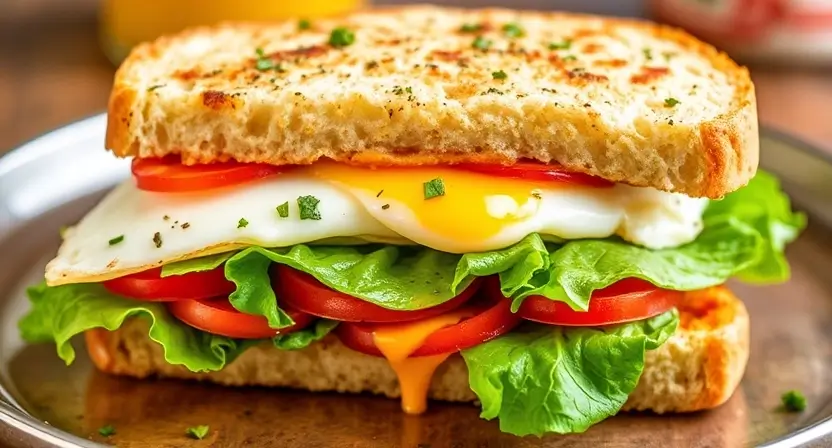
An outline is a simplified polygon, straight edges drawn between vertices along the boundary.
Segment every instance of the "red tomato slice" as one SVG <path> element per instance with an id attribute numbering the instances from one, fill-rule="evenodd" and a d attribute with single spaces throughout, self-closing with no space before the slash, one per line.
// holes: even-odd
<path id="1" fill-rule="evenodd" d="M 582 173 L 571 172 L 558 165 L 550 165 L 539 163 L 519 162 L 512 165 L 488 164 L 478 164 L 468 163 L 452 165 L 452 167 L 463 170 L 476 172 L 493 176 L 514 178 L 534 181 L 549 182 L 556 182 L 595 187 L 613 187 L 614 183 L 598 177 Z"/>
<path id="2" fill-rule="evenodd" d="M 193 272 L 187 274 L 165 277 L 161 277 L 161 268 L 152 269 L 103 282 L 104 287 L 111 292 L 126 297 L 146 301 L 174 301 L 188 299 L 204 299 L 221 296 L 226 296 L 235 290 L 235 284 L 225 278 L 224 265 L 209 271 Z"/>
<path id="3" fill-rule="evenodd" d="M 454 325 L 440 329 L 430 335 L 419 348 L 412 353 L 409 357 L 418 357 L 452 353 L 475 346 L 508 332 L 520 323 L 522 319 L 510 310 L 511 301 L 503 298 L 495 301 L 491 301 L 485 306 L 467 306 L 461 310 L 471 310 L 472 317 L 465 319 Z M 367 354 L 375 356 L 384 356 L 374 343 L 373 333 L 376 329 L 394 327 L 398 324 L 378 325 L 355 323 L 342 323 L 337 327 L 336 331 L 341 341 L 349 348 Z"/>
<path id="4" fill-rule="evenodd" d="M 283 307 L 295 323 L 293 326 L 277 330 L 269 327 L 267 319 L 261 316 L 242 313 L 234 308 L 226 298 L 203 300 L 204 301 L 187 300 L 172 302 L 167 305 L 170 312 L 181 321 L 193 327 L 208 333 L 239 339 L 261 339 L 270 338 L 280 334 L 287 334 L 301 329 L 309 325 L 316 317 L 289 308 Z"/>
<path id="5" fill-rule="evenodd" d="M 613 324 L 645 319 L 665 312 L 675 307 L 683 298 L 685 292 L 661 289 L 646 281 L 634 278 L 627 278 L 608 287 L 594 292 L 589 303 L 589 308 L 587 312 L 574 311 L 566 303 L 554 301 L 541 296 L 532 296 L 525 299 L 519 309 L 518 315 L 528 320 L 554 325 L 569 326 L 596 326 Z M 494 298 L 503 297 L 497 277 L 488 279 L 485 286 L 485 293 Z"/>
<path id="6" fill-rule="evenodd" d="M 182 164 L 179 158 L 175 156 L 170 156 L 165 158 L 141 159 L 135 158 L 132 163 L 132 172 L 139 189 L 157 192 L 188 192 L 205 190 L 234 185 L 278 174 L 286 171 L 291 168 L 287 166 L 277 166 L 265 164 L 249 164 L 233 162 L 216 163 L 190 166 Z"/>
<path id="7" fill-rule="evenodd" d="M 300 311 L 320 317 L 347 322 L 372 322 L 376 323 L 412 321 L 442 314 L 457 308 L 469 300 L 479 287 L 480 283 L 479 278 L 457 296 L 447 302 L 430 308 L 412 311 L 391 310 L 333 290 L 326 286 L 310 275 L 283 265 L 276 265 L 272 270 L 276 292 L 282 302 Z"/>

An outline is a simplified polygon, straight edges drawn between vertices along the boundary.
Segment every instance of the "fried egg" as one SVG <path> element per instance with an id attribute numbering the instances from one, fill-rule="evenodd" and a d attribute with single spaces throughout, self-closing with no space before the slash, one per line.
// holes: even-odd
<path id="1" fill-rule="evenodd" d="M 280 247 L 304 243 L 340 244 L 362 242 L 380 242 L 392 244 L 416 244 L 451 253 L 480 252 L 504 248 L 535 232 L 554 239 L 604 238 L 615 234 L 632 243 L 651 248 L 674 247 L 694 240 L 702 228 L 701 217 L 708 199 L 691 198 L 684 195 L 622 185 L 606 188 L 551 182 L 535 182 L 438 167 L 377 169 L 322 163 L 269 178 L 225 188 L 192 193 L 161 193 L 138 190 L 131 178 L 118 186 L 76 226 L 68 231 L 56 258 L 47 266 L 46 279 L 50 285 L 106 280 L 177 261 L 249 246 Z"/>

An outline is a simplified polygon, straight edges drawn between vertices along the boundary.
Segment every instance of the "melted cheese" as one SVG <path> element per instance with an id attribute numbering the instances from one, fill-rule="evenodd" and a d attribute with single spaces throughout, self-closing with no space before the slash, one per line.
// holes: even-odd
<path id="1" fill-rule="evenodd" d="M 389 326 L 375 331 L 373 335 L 375 344 L 387 359 L 397 376 L 401 390 L 402 408 L 407 414 L 422 414 L 427 408 L 427 395 L 434 372 L 439 365 L 449 357 L 451 353 L 430 356 L 409 358 L 410 354 L 420 347 L 431 334 L 440 329 L 457 323 L 468 314 L 462 311 L 458 311 L 415 322 Z"/>

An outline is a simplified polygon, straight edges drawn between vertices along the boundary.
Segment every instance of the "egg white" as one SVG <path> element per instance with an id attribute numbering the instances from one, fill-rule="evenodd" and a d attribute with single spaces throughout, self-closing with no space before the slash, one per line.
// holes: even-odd
<path id="1" fill-rule="evenodd" d="M 462 253 L 494 250 L 513 244 L 532 232 L 564 239 L 601 238 L 616 234 L 630 242 L 652 248 L 674 247 L 694 240 L 702 228 L 701 217 L 708 200 L 617 184 L 614 188 L 562 187 L 540 190 L 538 195 L 519 205 L 510 197 L 495 196 L 470 199 L 483 202 L 492 216 L 509 214 L 523 218 L 510 222 L 489 239 L 464 241 L 452 240 L 422 225 L 417 216 L 403 204 L 389 198 L 378 198 L 368 192 L 300 174 L 287 174 L 223 189 L 194 193 L 156 193 L 139 190 L 131 178 L 118 186 L 75 227 L 68 231 L 56 258 L 47 265 L 46 278 L 50 285 L 107 280 L 172 262 L 248 246 L 281 247 L 304 243 L 349 239 L 396 244 L 419 244 L 447 252 Z M 297 197 L 311 195 L 319 199 L 320 220 L 300 219 Z M 279 217 L 276 206 L 289 202 L 289 217 Z M 121 241 L 111 245 L 110 240 L 122 236 Z M 447 219 L 466 219 L 461 216 Z"/>

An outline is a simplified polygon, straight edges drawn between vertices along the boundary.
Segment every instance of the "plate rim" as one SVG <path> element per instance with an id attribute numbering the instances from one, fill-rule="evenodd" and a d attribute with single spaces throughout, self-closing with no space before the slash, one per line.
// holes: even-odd
<path id="1" fill-rule="evenodd" d="M 5 426 L 5 430 L 17 431 L 55 447 L 64 448 L 97 448 L 108 446 L 62 430 L 36 418 L 16 403 L 8 403 L 5 397 L 0 396 L 0 425 Z M 53 140 L 58 140 L 62 137 L 77 134 L 79 128 L 88 127 L 100 121 L 106 121 L 107 112 L 99 112 L 70 122 L 59 127 L 49 130 L 29 139 L 7 151 L 0 158 L 0 178 L 28 162 L 47 155 L 62 148 L 64 144 L 51 144 Z M 832 414 L 823 419 L 760 445 L 761 448 L 789 448 L 822 441 L 832 435 Z M 759 130 L 760 139 L 770 139 L 781 142 L 799 151 L 815 157 L 832 166 L 832 152 L 823 150 L 818 146 L 777 127 L 761 123 Z"/>

